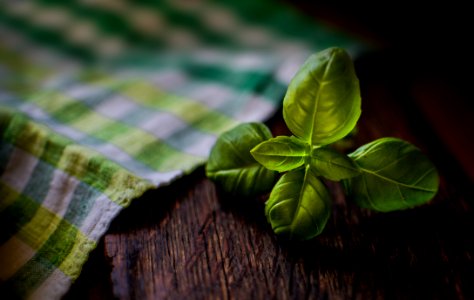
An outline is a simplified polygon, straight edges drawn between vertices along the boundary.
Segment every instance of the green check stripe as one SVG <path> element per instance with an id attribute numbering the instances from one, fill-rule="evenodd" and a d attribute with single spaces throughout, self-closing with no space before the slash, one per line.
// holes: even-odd
<path id="1" fill-rule="evenodd" d="M 301 14 L 291 7 L 268 0 L 252 1 L 251 0 L 245 1 L 222 0 L 218 1 L 210 1 L 216 5 L 229 8 L 237 15 L 242 18 L 242 22 L 245 24 L 260 25 L 266 28 L 271 28 L 280 34 L 282 38 L 286 38 L 293 41 L 305 41 L 312 50 L 321 50 L 330 46 L 336 46 L 348 49 L 352 49 L 356 44 L 352 38 L 345 34 L 335 30 L 331 30 L 327 25 L 320 24 L 315 20 Z"/>
<path id="2" fill-rule="evenodd" d="M 82 182 L 80 182 L 74 191 L 71 201 L 63 218 L 70 223 L 75 226 L 80 227 L 83 223 L 85 219 L 91 211 L 93 207 L 96 200 L 100 197 L 101 193 L 97 190 Z"/>
<path id="3" fill-rule="evenodd" d="M 28 77 L 33 78 L 40 78 L 48 74 L 46 70 L 35 65 L 30 62 L 24 57 L 14 52 L 7 50 L 9 49 L 4 47 L 0 43 L 0 56 L 2 59 L 2 65 L 9 68 L 14 69 L 16 72 L 24 74 Z"/>
<path id="4" fill-rule="evenodd" d="M 43 95 L 37 102 L 41 108 L 46 108 L 54 119 L 65 124 L 72 123 L 73 127 L 102 141 L 111 142 L 124 149 L 134 158 L 149 168 L 158 171 L 167 171 L 181 169 L 189 171 L 191 166 L 195 166 L 204 162 L 204 157 L 198 157 L 186 154 L 173 148 L 149 134 L 131 126 L 110 120 L 101 116 L 82 103 L 59 95 Z M 209 109 L 200 103 L 187 99 L 185 105 L 174 101 L 178 97 L 170 96 L 160 91 L 156 91 L 152 96 L 169 99 L 162 108 L 168 108 L 176 114 L 183 114 L 188 108 L 194 114 L 187 113 L 188 121 L 194 121 L 197 128 L 211 129 L 214 134 L 232 127 L 237 123 L 233 120 Z M 61 155 L 61 150 L 49 145 L 47 151 L 48 155 L 57 157 Z M 201 120 L 206 117 L 213 121 L 205 123 Z M 155 103 L 157 99 L 145 98 L 145 100 Z M 68 144 L 71 142 L 65 139 L 64 143 Z M 157 156 L 156 152 L 164 155 Z M 154 87 L 146 86 L 150 90 Z"/>
<path id="5" fill-rule="evenodd" d="M 7 208 L 2 212 L 0 212 L 0 219 L 5 219 L 7 223 L 0 227 L 8 229 L 0 232 L 0 245 L 17 233 L 17 231 L 35 215 L 42 202 L 46 198 L 53 175 L 54 167 L 41 161 L 39 161 L 32 173 L 26 185 L 22 191 L 16 191 L 0 181 L 0 190 L 7 195 L 7 201 L 1 205 Z M 9 227 L 7 226 L 11 220 L 7 220 L 12 216 L 17 217 L 16 227 Z M 38 232 L 35 236 L 39 236 Z M 33 200 L 37 203 L 32 203 Z"/>
<path id="6" fill-rule="evenodd" d="M 83 182 L 79 182 L 76 188 L 70 192 L 72 195 L 70 203 L 63 217 L 68 222 L 77 226 L 81 226 L 82 222 L 93 207 L 94 202 L 102 193 Z M 39 160 L 24 188 L 21 192 L 23 195 L 32 199 L 41 204 L 45 200 L 50 188 L 50 183 L 53 182 L 53 178 L 56 168 L 49 164 Z M 76 170 L 68 173 L 78 174 L 77 169 L 81 169 L 81 174 L 87 165 L 87 161 L 83 161 L 82 157 L 69 149 L 64 150 L 72 153 L 63 155 L 63 157 L 72 158 L 73 164 L 65 164 L 65 171 L 73 166 Z M 2 210 L 13 202 L 16 193 L 12 190 L 8 189 L 8 186 L 4 185 L 3 189 L 6 196 L 0 204 L 0 216 Z M 13 147 L 8 144 L 3 144 L 0 148 L 0 154 L 4 152 L 10 152 Z M 8 161 L 8 157 L 4 157 L 4 161 L 0 155 L 0 162 L 5 165 Z M 7 237 L 12 232 L 8 231 L 0 240 L 5 241 Z M 64 188 L 67 188 L 68 182 L 64 182 Z M 6 215 L 10 214 L 7 210 Z M 56 186 L 60 183 L 56 182 Z"/>
<path id="7" fill-rule="evenodd" d="M 70 158 L 76 161 L 82 157 L 82 146 L 98 150 L 102 153 L 107 156 L 110 151 L 107 147 L 101 150 L 103 146 L 111 145 L 113 144 L 104 144 L 104 141 L 89 135 L 81 137 L 77 130 L 71 133 L 72 127 L 68 127 L 68 132 L 64 133 L 72 138 L 81 145 L 77 150 L 75 155 L 71 154 L 65 157 Z M 113 160 L 131 170 L 137 175 L 145 178 L 156 177 L 151 174 L 155 172 L 149 165 L 135 160 L 132 156 L 128 156 L 128 159 L 122 157 L 118 159 L 111 157 Z M 187 147 L 191 144 L 200 142 L 204 138 L 209 138 L 198 131 L 189 130 L 189 127 L 175 132 L 175 134 L 182 132 L 186 134 L 187 143 L 183 140 L 173 135 L 167 140 L 171 144 L 180 147 Z M 52 119 L 51 116 L 46 115 L 37 117 L 33 115 L 33 119 L 42 123 L 54 129 L 60 126 L 64 129 L 64 124 L 57 120 Z M 21 111 L 25 108 L 21 104 L 25 104 L 23 101 L 15 98 L 10 99 L 6 98 L 5 103 L 8 107 L 15 108 Z M 121 126 L 111 126 L 110 130 L 105 130 L 99 133 L 101 138 L 110 131 L 117 133 L 112 136 L 118 136 L 126 132 Z M 146 156 L 153 157 L 157 157 L 156 148 L 147 148 L 141 141 L 133 144 L 143 148 L 142 151 L 152 151 Z M 133 126 L 138 126 L 143 120 L 143 116 L 138 120 L 132 120 L 138 116 L 133 117 L 127 116 L 123 121 Z M 54 144 L 49 146 L 48 153 L 54 154 L 57 158 L 62 155 L 62 148 L 54 147 Z M 189 171 L 196 165 L 189 165 L 184 170 Z M 70 143 L 69 139 L 64 139 L 64 143 Z M 75 145 L 69 145 L 69 149 L 73 149 Z M 137 110 L 132 110 L 131 115 L 135 114 Z M 151 159 L 155 162 L 162 158 Z M 27 103 L 31 109 L 31 103 Z M 148 115 L 153 113 L 148 111 Z M 69 165 L 69 168 L 74 167 Z M 141 112 L 145 112 L 143 109 Z M 78 166 L 82 166 L 80 163 Z"/>
<path id="8" fill-rule="evenodd" d="M 269 83 L 279 87 L 281 90 L 286 91 L 286 83 L 279 82 L 269 70 L 247 70 L 243 69 L 235 70 L 234 66 L 225 64 L 221 61 L 211 62 L 206 61 L 205 63 L 187 56 L 174 57 L 171 55 L 163 55 L 159 57 L 149 58 L 144 57 L 140 58 L 126 58 L 122 61 L 117 63 L 123 68 L 133 66 L 139 66 L 144 72 L 148 71 L 152 72 L 156 70 L 171 69 L 169 70 L 177 69 L 184 74 L 191 80 L 198 80 L 204 82 L 215 82 L 239 92 L 259 92 L 265 88 Z M 85 73 L 83 79 L 85 82 L 99 80 L 106 75 L 103 74 Z M 268 100 L 274 103 L 281 100 L 269 97 Z"/>
<path id="9" fill-rule="evenodd" d="M 111 78 L 102 77 L 100 81 L 95 81 L 90 83 L 105 87 L 113 91 L 120 95 L 124 96 L 148 108 L 160 111 L 165 111 L 180 117 L 184 121 L 199 130 L 216 135 L 237 125 L 237 121 L 228 116 L 211 109 L 202 103 L 186 98 L 164 92 L 150 83 L 143 81 L 137 81 L 118 83 Z"/>
<path id="10" fill-rule="evenodd" d="M 199 36 L 201 43 L 208 45 L 211 44 L 215 44 L 231 48 L 235 48 L 241 46 L 232 36 L 220 33 L 205 26 L 199 18 L 195 15 L 188 12 L 183 12 L 176 8 L 176 6 L 165 1 L 159 1 L 139 0 L 138 3 L 139 3 L 148 9 L 158 11 L 167 17 L 167 20 L 176 24 L 181 27 L 185 28 L 194 36 Z M 202 6 L 197 8 L 197 10 L 202 9 Z"/>
<path id="11" fill-rule="evenodd" d="M 6 76 L 2 76 L 0 83 L 0 87 L 6 89 L 13 90 L 25 95 L 38 90 L 38 87 L 44 79 L 49 77 L 52 73 L 46 69 L 33 64 L 23 56 L 5 47 L 3 47 L 0 42 L 0 55 L 2 66 L 7 73 Z"/>
<path id="12" fill-rule="evenodd" d="M 134 30 L 121 16 L 113 12 L 96 6 L 92 6 L 74 1 L 64 1 L 42 0 L 36 2 L 46 7 L 51 6 L 56 8 L 61 7 L 71 12 L 71 14 L 81 19 L 91 20 L 104 34 L 121 35 L 125 40 L 131 44 L 138 44 L 147 47 L 164 45 L 157 39 L 150 39 L 150 37 L 145 35 L 139 31 Z"/>
<path id="13" fill-rule="evenodd" d="M 49 188 L 49 186 L 53 178 L 53 174 L 55 170 L 54 167 L 40 160 L 39 160 L 36 165 L 26 185 L 21 192 L 24 195 L 32 199 L 35 199 L 38 203 L 42 203 L 42 201 L 46 198 Z"/>
<path id="14" fill-rule="evenodd" d="M 215 135 L 220 133 L 224 129 L 234 127 L 237 123 L 234 119 L 211 109 L 205 105 L 189 98 L 181 97 L 167 93 L 146 82 L 140 81 L 136 81 L 116 82 L 116 80 L 111 79 L 107 82 L 104 81 L 91 83 L 104 87 L 118 95 L 124 96 L 132 101 L 141 105 L 148 109 L 152 109 L 156 111 L 172 113 L 190 125 L 199 130 Z M 62 113 L 70 110 L 65 107 Z M 211 119 L 211 123 L 207 123 L 207 119 Z M 68 123 L 67 119 L 64 119 L 64 122 Z M 73 105 L 82 105 L 76 103 Z M 81 110 L 85 109 L 81 106 Z"/>
<path id="15" fill-rule="evenodd" d="M 13 206 L 18 207 L 35 207 L 35 212 L 22 210 L 21 214 L 27 214 L 30 218 L 24 221 L 20 230 L 16 236 L 26 243 L 32 248 L 37 250 L 36 254 L 25 264 L 8 280 L 7 285 L 13 286 L 16 291 L 30 291 L 41 283 L 57 268 L 73 279 L 79 275 L 80 267 L 76 262 L 85 260 L 89 252 L 95 247 L 96 243 L 85 236 L 74 226 L 53 213 L 42 207 L 35 201 L 23 195 Z"/>
<path id="16" fill-rule="evenodd" d="M 203 157 L 192 156 L 172 148 L 163 141 L 159 141 L 152 135 L 129 125 L 114 121 L 99 115 L 83 103 L 54 92 L 47 92 L 33 98 L 33 102 L 47 112 L 55 119 L 100 140 L 111 142 L 124 150 L 138 161 L 157 171 L 167 171 L 180 169 L 199 164 L 205 161 Z M 198 130 L 216 135 L 235 126 L 237 122 L 229 117 L 209 108 L 205 105 L 194 100 L 165 93 L 149 83 L 139 81 L 122 83 L 108 77 L 100 79 L 111 90 L 117 90 L 125 96 L 146 107 L 175 114 Z M 155 153 L 166 153 L 157 159 Z M 179 158 L 176 163 L 171 163 L 173 157 Z"/>
<path id="17" fill-rule="evenodd" d="M 70 12 L 77 20 L 86 20 L 95 25 L 104 36 L 110 35 L 119 36 L 131 47 L 139 47 L 145 49 L 153 49 L 167 45 L 167 36 L 155 36 L 145 35 L 141 32 L 135 29 L 133 25 L 129 20 L 127 12 L 119 13 L 108 10 L 92 3 L 81 3 L 77 1 L 58 1 L 44 0 L 35 2 L 45 9 L 49 7 L 60 7 L 65 10 Z M 235 49 L 242 46 L 234 37 L 227 32 L 222 33 L 217 31 L 213 28 L 205 25 L 200 18 L 188 12 L 184 12 L 177 8 L 174 4 L 163 1 L 137 1 L 132 5 L 128 4 L 125 0 L 124 3 L 130 7 L 139 5 L 150 12 L 155 11 L 159 12 L 160 16 L 166 16 L 166 22 L 171 24 L 176 28 L 181 28 L 194 37 L 199 37 L 200 43 L 208 45 L 210 44 L 223 46 Z M 63 28 L 57 28 L 55 34 L 60 36 L 66 34 Z M 201 4 L 197 9 L 198 11 L 207 8 L 209 4 Z M 63 43 L 55 43 L 60 49 L 64 49 Z M 31 30 L 30 34 L 37 35 L 39 34 Z"/>
<path id="18" fill-rule="evenodd" d="M 49 0 L 45 1 L 41 1 L 44 6 L 51 5 L 57 6 L 59 5 L 65 9 L 70 10 L 76 17 L 90 21 L 94 24 L 105 34 L 122 35 L 124 39 L 131 44 L 139 45 L 145 48 L 150 47 L 157 47 L 166 45 L 163 37 L 152 37 L 134 29 L 133 24 L 130 24 L 126 14 L 120 14 L 101 8 L 93 3 L 86 4 L 75 1 L 54 1 Z M 166 4 L 166 2 L 141 1 L 142 6 L 150 11 L 157 10 L 162 15 L 166 15 L 166 20 L 187 29 L 192 34 L 199 37 L 204 43 L 212 43 L 225 44 L 231 46 L 237 46 L 235 40 L 228 36 L 220 34 L 207 30 L 202 24 L 199 19 L 189 14 L 181 12 L 174 7 Z M 137 5 L 140 1 L 136 1 L 133 5 Z"/>
<path id="19" fill-rule="evenodd" d="M 9 157 L 10 157 L 13 150 L 13 147 L 9 145 L 4 145 L 0 146 L 0 174 L 3 174 L 7 165 Z M 0 122 L 2 117 L 0 113 Z M 0 127 L 1 128 L 2 128 L 1 124 Z M 1 207 L 0 205 L 0 209 L 1 211 Z M 1 135 L 0 137 L 1 139 Z"/>
<path id="20" fill-rule="evenodd" d="M 71 144 L 71 142 L 63 137 L 53 133 L 48 129 L 43 126 L 27 120 L 24 116 L 18 115 L 14 115 L 9 125 L 5 128 L 3 136 L 4 140 L 30 153 L 35 156 L 75 177 L 79 180 L 100 191 L 107 195 L 111 200 L 122 206 L 127 206 L 133 197 L 139 196 L 146 190 L 153 186 L 150 183 L 133 175 L 114 163 L 93 151 L 83 147 Z"/>
<path id="21" fill-rule="evenodd" d="M 19 196 L 19 192 L 12 189 L 7 185 L 0 181 L 0 191 L 2 196 L 2 200 L 0 203 L 0 216 L 3 216 L 0 220 L 0 225 L 1 223 L 2 228 L 6 228 L 5 224 L 9 224 L 7 218 L 11 218 L 8 212 L 4 212 L 4 210 L 8 209 L 12 203 L 13 204 Z M 9 232 L 15 232 L 11 229 L 7 232 L 8 230 L 0 232 L 0 244 L 7 240 L 11 235 Z"/>
<path id="22" fill-rule="evenodd" d="M 27 36 L 32 40 L 55 48 L 55 49 L 83 60 L 85 62 L 91 62 L 95 57 L 95 53 L 86 47 L 73 44 L 67 41 L 61 33 L 51 29 L 37 26 L 31 23 L 28 19 L 24 19 L 7 13 L 0 9 L 0 22 L 9 27 Z"/>
<path id="23" fill-rule="evenodd" d="M 85 72 L 80 75 L 79 80 L 92 85 L 100 85 L 107 88 L 111 91 L 117 90 L 135 101 L 150 108 L 167 111 L 177 115 L 197 129 L 214 134 L 219 134 L 227 129 L 234 127 L 237 123 L 229 117 L 234 111 L 223 108 L 217 111 L 209 108 L 203 104 L 188 97 L 170 94 L 160 89 L 147 81 L 141 80 L 113 78 L 107 75 L 90 72 Z M 261 99 L 275 104 L 280 101 L 286 89 L 285 85 L 273 79 L 272 75 L 256 71 L 232 71 L 231 66 L 219 65 L 206 65 L 189 59 L 181 60 L 155 59 L 153 63 L 149 62 L 145 68 L 159 70 L 163 68 L 181 69 L 191 81 L 196 79 L 219 83 L 238 92 L 235 97 L 251 92 L 261 94 Z M 38 73 L 33 79 L 41 78 L 46 71 L 42 70 L 34 71 L 38 68 L 16 54 L 17 60 L 21 60 L 21 66 L 11 65 L 12 70 L 16 72 Z M 67 118 L 67 114 L 75 114 L 75 110 L 66 110 L 63 118 Z M 207 116 L 212 122 L 201 122 Z M 11 89 L 23 95 L 22 90 Z"/>
<path id="24" fill-rule="evenodd" d="M 138 128 L 129 125 L 103 116 L 81 102 L 55 92 L 44 92 L 40 97 L 30 100 L 36 105 L 41 108 L 53 118 L 62 123 L 98 139 L 115 145 L 130 155 L 137 160 L 148 165 L 154 170 L 162 172 L 176 170 L 190 165 L 194 165 L 203 162 L 204 158 L 187 154 L 171 147 L 162 140 L 158 140 L 154 135 Z M 161 153 L 160 157 L 156 157 L 156 153 Z M 173 158 L 179 159 L 173 162 Z"/>
<path id="25" fill-rule="evenodd" d="M 82 261 L 86 260 L 88 254 L 95 246 L 95 242 L 82 234 L 68 219 L 67 212 L 64 219 L 42 207 L 39 202 L 45 198 L 38 193 L 49 184 L 36 185 L 37 193 L 32 192 L 31 197 L 24 190 L 21 194 L 0 181 L 0 193 L 6 197 L 1 200 L 2 207 L 7 207 L 0 211 L 0 226 L 5 229 L 0 232 L 0 245 L 13 236 L 20 239 L 33 249 L 39 249 L 32 259 L 28 260 L 15 275 L 6 282 L 6 286 L 20 293 L 29 292 L 43 282 L 54 271 L 58 268 L 66 275 L 73 279 L 79 275 Z M 73 198 L 68 208 L 68 213 L 78 207 L 84 208 L 84 201 L 83 197 L 88 196 L 85 200 L 91 203 L 101 195 L 97 193 L 88 194 L 87 190 L 91 191 L 91 187 L 83 186 L 85 188 L 74 192 L 79 198 Z M 126 189 L 121 191 L 118 189 L 124 187 L 123 180 L 118 180 L 121 176 L 113 176 L 120 186 L 114 186 L 114 190 L 127 193 Z M 42 169 L 41 173 L 45 171 L 44 166 L 36 169 Z M 36 177 L 34 171 L 31 178 Z M 138 195 L 129 195 L 134 198 Z M 87 212 L 86 208 L 83 213 Z"/>
<path id="26" fill-rule="evenodd" d="M 129 26 L 127 26 L 127 19 L 105 10 L 94 8 L 89 8 L 73 2 L 66 2 L 66 7 L 64 1 L 45 1 L 56 6 L 60 5 L 76 17 L 73 22 L 89 20 L 102 34 L 102 37 L 111 36 L 120 36 L 121 40 L 126 43 L 126 47 L 130 50 L 139 46 L 143 49 L 151 48 L 156 49 L 157 46 L 164 45 L 164 37 L 152 39 L 148 37 L 143 37 Z M 96 59 L 99 54 L 94 47 L 93 42 L 89 47 L 72 42 L 67 39 L 69 27 L 47 28 L 31 23 L 28 17 L 16 16 L 6 13 L 0 12 L 0 21 L 30 37 L 32 40 L 52 46 L 57 50 L 74 56 L 86 61 L 90 62 Z M 193 17 L 188 14 L 183 14 L 178 11 L 173 10 L 171 6 L 159 5 L 159 9 L 163 12 L 168 14 L 174 25 L 178 24 L 184 28 L 193 36 L 199 36 L 206 44 L 211 43 L 223 45 L 226 44 L 235 48 L 238 44 L 231 38 L 208 31 L 203 28 L 198 20 L 193 20 Z M 40 10 L 49 6 L 34 1 L 41 6 L 35 8 L 35 10 Z"/>
<path id="27" fill-rule="evenodd" d="M 256 4 L 250 1 L 241 1 L 237 3 L 233 1 L 223 5 L 207 4 L 199 8 L 204 11 L 213 6 L 228 9 L 237 9 L 241 18 L 240 23 L 266 27 L 271 24 L 281 36 L 276 38 L 276 43 L 299 40 L 311 44 L 313 49 L 320 49 L 329 46 L 339 46 L 347 48 L 353 45 L 353 41 L 339 33 L 331 31 L 323 26 L 319 26 L 322 30 L 315 32 L 314 27 L 309 25 L 315 22 L 293 12 L 283 12 L 280 5 L 266 1 Z M 97 7 L 81 4 L 74 1 L 35 1 L 40 6 L 35 9 L 49 8 L 52 4 L 55 8 L 59 7 L 71 13 L 74 19 L 88 21 L 102 32 L 103 37 L 110 36 L 120 37 L 126 44 L 128 48 L 156 49 L 160 46 L 166 45 L 166 37 L 152 38 L 148 36 L 144 36 L 133 28 L 127 19 L 127 14 L 122 15 Z M 86 60 L 90 60 L 97 56 L 93 43 L 88 47 L 71 43 L 67 38 L 69 27 L 62 27 L 51 29 L 31 24 L 27 17 L 22 18 L 0 13 L 0 21 L 15 29 L 20 30 L 34 40 L 51 45 L 57 49 Z M 180 26 L 186 29 L 191 36 L 199 36 L 201 43 L 208 45 L 213 44 L 227 47 L 231 49 L 236 49 L 241 45 L 232 36 L 232 32 L 219 33 L 204 25 L 200 18 L 187 12 L 182 12 L 173 5 L 165 2 L 143 1 L 142 6 L 154 9 L 167 16 L 167 20 L 172 22 L 174 26 Z M 200 13 L 198 8 L 196 15 Z M 325 41 L 323 46 L 320 42 Z"/>
<path id="28" fill-rule="evenodd" d="M 30 293 L 42 283 L 47 277 L 51 275 L 56 268 L 53 264 L 46 260 L 41 257 L 35 256 L 34 259 L 27 262 L 27 265 L 23 266 L 20 273 L 13 276 L 8 279 L 4 284 L 4 290 L 1 290 L 3 294 L 9 295 L 13 298 L 10 299 L 24 299 L 28 297 Z"/>
<path id="29" fill-rule="evenodd" d="M 29 222 L 34 216 L 37 211 L 40 207 L 40 203 L 34 201 L 19 192 L 12 189 L 7 185 L 0 181 L 0 193 L 5 197 L 2 201 L 2 206 L 7 206 L 0 213 L 0 225 L 2 229 L 0 232 L 0 244 L 4 243 L 19 231 L 23 225 Z M 12 224 L 16 224 L 13 227 Z"/>

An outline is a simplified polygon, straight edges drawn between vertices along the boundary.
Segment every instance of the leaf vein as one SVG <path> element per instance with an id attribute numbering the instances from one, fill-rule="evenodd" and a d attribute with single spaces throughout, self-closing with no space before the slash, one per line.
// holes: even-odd
<path id="1" fill-rule="evenodd" d="M 362 176 L 362 178 L 365 190 L 367 195 L 367 199 L 371 206 L 377 209 L 377 205 L 375 205 L 370 193 L 369 192 L 368 184 L 367 182 L 367 178 L 364 176 Z"/>
<path id="2" fill-rule="evenodd" d="M 398 185 L 411 189 L 427 192 L 432 193 L 432 192 L 436 192 L 436 190 L 432 189 L 425 188 L 413 185 L 405 184 L 381 175 L 379 174 L 361 167 L 361 170 L 364 172 L 368 173 L 381 179 L 397 185 Z"/>
<path id="3" fill-rule="evenodd" d="M 372 172 L 378 173 L 383 170 L 399 162 L 407 156 L 411 154 L 413 153 L 411 153 L 410 152 L 405 154 L 400 157 L 379 169 Z"/>
<path id="4" fill-rule="evenodd" d="M 357 168 L 349 167 L 349 166 L 338 163 L 332 160 L 325 160 L 320 157 L 320 156 L 316 156 L 314 157 L 320 160 L 320 161 L 335 165 L 342 168 L 355 171 L 359 171 L 358 170 Z"/>
<path id="5" fill-rule="evenodd" d="M 408 207 L 409 205 L 409 203 L 408 203 L 406 198 L 401 189 L 400 186 L 397 185 L 397 188 L 400 195 L 403 203 L 405 203 Z"/>
<path id="6" fill-rule="evenodd" d="M 427 171 L 418 178 L 414 184 L 417 184 L 427 176 L 427 175 L 436 170 L 434 167 L 427 170 Z"/>

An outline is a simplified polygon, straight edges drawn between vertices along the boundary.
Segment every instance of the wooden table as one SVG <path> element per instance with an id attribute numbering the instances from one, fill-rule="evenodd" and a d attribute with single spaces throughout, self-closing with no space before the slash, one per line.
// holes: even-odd
<path id="1" fill-rule="evenodd" d="M 474 172 L 472 131 L 474 113 L 467 105 L 468 96 L 455 74 L 449 74 L 449 68 L 431 68 L 425 60 L 417 64 L 417 57 L 399 56 L 394 50 L 365 54 L 356 61 L 356 69 L 360 79 L 363 99 L 363 113 L 358 125 L 358 132 L 352 140 L 352 148 L 383 136 L 399 137 L 414 143 L 430 157 L 438 168 L 441 178 L 440 192 L 430 204 L 413 209 L 390 213 L 377 213 L 362 209 L 344 197 L 338 184 L 329 184 L 334 200 L 332 215 L 322 235 L 308 242 L 286 242 L 275 237 L 264 217 L 263 208 L 265 197 L 254 199 L 233 199 L 218 190 L 205 176 L 202 168 L 164 188 L 149 192 L 137 200 L 116 219 L 84 267 L 82 274 L 65 299 L 106 299 L 116 297 L 125 299 L 474 299 L 474 239 L 473 186 Z M 269 123 L 275 135 L 288 133 L 279 111 Z"/>

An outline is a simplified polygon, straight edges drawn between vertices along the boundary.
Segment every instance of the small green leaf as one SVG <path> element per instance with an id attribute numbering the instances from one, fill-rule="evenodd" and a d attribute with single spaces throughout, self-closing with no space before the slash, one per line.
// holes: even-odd
<path id="1" fill-rule="evenodd" d="M 361 110 L 361 102 L 359 85 L 350 56 L 341 48 L 330 48 L 310 56 L 294 77 L 290 83 L 283 104 L 283 116 L 288 127 L 294 135 L 306 141 L 312 145 L 325 145 L 335 142 L 351 132 L 360 116 Z"/>
<path id="2" fill-rule="evenodd" d="M 438 189 L 439 179 L 436 169 L 430 160 L 417 148 L 408 142 L 394 138 L 381 138 L 361 147 L 349 155 L 359 167 L 362 172 L 360 176 L 354 177 L 344 182 L 346 190 L 360 206 L 380 211 L 390 211 L 410 208 L 427 202 L 434 197 Z"/>
<path id="3" fill-rule="evenodd" d="M 329 217 L 331 209 L 331 203 L 329 194 L 326 188 L 323 184 L 313 173 L 308 164 L 306 167 L 293 170 L 283 175 L 272 190 L 270 197 L 265 206 L 265 213 L 275 233 L 285 236 L 291 239 L 307 240 L 321 233 L 325 226 Z"/>
<path id="4" fill-rule="evenodd" d="M 268 169 L 282 172 L 294 169 L 304 164 L 306 158 L 310 153 L 310 145 L 295 137 L 279 136 L 261 143 L 251 150 L 251 153 L 256 160 Z"/>
<path id="5" fill-rule="evenodd" d="M 359 175 L 360 173 L 356 164 L 350 158 L 345 155 L 326 147 L 324 148 L 317 148 L 313 150 L 311 157 L 311 164 L 314 169 L 316 173 L 330 180 L 337 181 L 353 177 Z"/>
<path id="6" fill-rule="evenodd" d="M 246 123 L 237 126 L 221 135 L 212 149 L 210 155 L 206 168 L 206 174 L 211 180 L 215 181 L 227 192 L 236 195 L 250 196 L 269 191 L 276 179 L 277 173 L 269 170 L 260 165 L 250 154 L 251 149 L 263 141 L 272 137 L 270 130 L 264 124 L 258 123 Z"/>

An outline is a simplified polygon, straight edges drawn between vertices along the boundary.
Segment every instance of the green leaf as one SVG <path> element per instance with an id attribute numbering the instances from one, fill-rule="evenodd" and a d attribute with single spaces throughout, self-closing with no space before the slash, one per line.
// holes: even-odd
<path id="1" fill-rule="evenodd" d="M 361 113 L 361 102 L 359 86 L 359 82 L 356 76 L 351 58 L 342 48 L 330 48 L 310 56 L 292 80 L 289 85 L 283 104 L 283 116 L 288 127 L 294 135 L 313 145 L 325 145 L 336 141 L 347 135 L 354 127 Z"/>
<path id="2" fill-rule="evenodd" d="M 279 136 L 266 141 L 262 142 L 251 150 L 251 153 L 256 160 L 268 169 L 282 172 L 294 169 L 304 164 L 306 157 L 308 157 L 310 153 L 310 146 L 299 139 L 294 137 Z"/>
<path id="3" fill-rule="evenodd" d="M 346 190 L 360 206 L 380 211 L 390 211 L 410 208 L 427 202 L 434 197 L 437 192 L 439 181 L 436 169 L 430 160 L 417 148 L 408 142 L 394 138 L 381 138 L 361 147 L 349 155 L 359 167 L 362 172 L 360 176 L 354 177 L 344 182 Z"/>
<path id="4" fill-rule="evenodd" d="M 211 180 L 215 181 L 227 192 L 236 195 L 250 196 L 269 191 L 276 179 L 277 173 L 269 170 L 260 165 L 250 154 L 250 150 L 258 144 L 272 137 L 270 130 L 264 124 L 258 123 L 244 123 L 224 133 L 217 139 L 216 143 L 212 149 L 210 155 L 206 168 L 206 174 Z"/>
<path id="5" fill-rule="evenodd" d="M 317 174 L 322 176 L 330 180 L 337 181 L 353 177 L 359 175 L 360 173 L 356 164 L 347 156 L 329 148 L 317 148 L 313 150 L 311 157 L 311 164 Z"/>
<path id="6" fill-rule="evenodd" d="M 285 236 L 291 239 L 307 240 L 321 233 L 325 226 L 330 214 L 331 208 L 331 203 L 329 194 L 326 188 L 323 184 L 313 173 L 308 165 L 304 168 L 300 168 L 289 172 L 283 175 L 272 190 L 270 197 L 265 206 L 265 213 L 275 233 Z"/>

